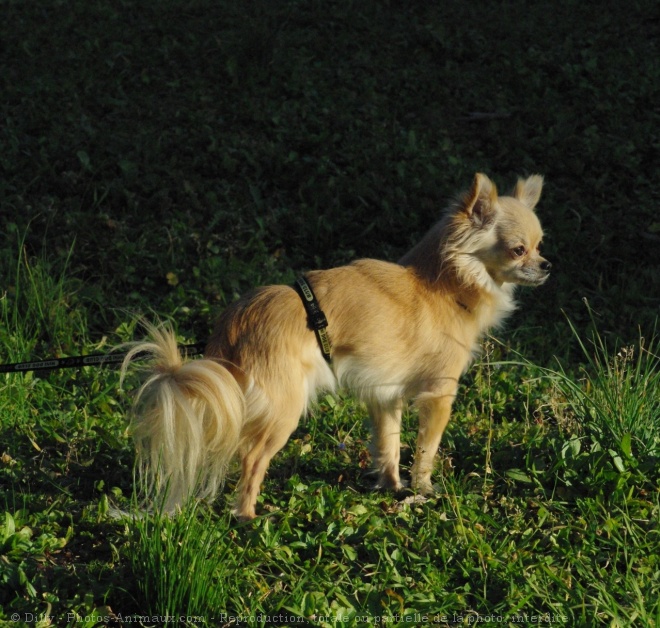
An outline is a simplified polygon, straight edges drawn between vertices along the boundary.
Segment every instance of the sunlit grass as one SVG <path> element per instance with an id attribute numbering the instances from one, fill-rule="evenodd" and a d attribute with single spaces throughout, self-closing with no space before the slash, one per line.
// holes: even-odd
<path id="1" fill-rule="evenodd" d="M 144 608 L 150 615 L 165 615 L 202 616 L 210 619 L 218 610 L 231 606 L 232 600 L 228 598 L 226 582 L 231 579 L 245 578 L 245 574 L 236 573 L 245 549 L 240 547 L 217 518 L 209 511 L 192 503 L 172 517 L 162 513 L 143 514 L 127 520 L 129 531 L 129 539 L 126 549 L 126 556 L 139 590 L 140 608 Z"/>
<path id="2" fill-rule="evenodd" d="M 562 410 L 585 428 L 597 435 L 603 445 L 618 448 L 628 457 L 634 454 L 641 457 L 653 456 L 660 457 L 660 353 L 655 328 L 647 339 L 641 333 L 636 343 L 612 347 L 595 331 L 589 341 L 583 340 L 573 324 L 568 322 L 581 348 L 583 362 L 576 374 L 569 374 L 563 367 L 554 372 L 548 371 L 563 398 Z"/>
<path id="3" fill-rule="evenodd" d="M 111 372 L 90 371 L 83 382 L 73 373 L 68 389 L 28 375 L 4 379 L 4 408 L 21 409 L 11 386 L 23 387 L 23 437 L 6 438 L 1 478 L 12 487 L 12 500 L 6 501 L 2 542 L 11 567 L 4 577 L 11 607 L 39 609 L 47 602 L 61 613 L 71 609 L 80 616 L 107 607 L 130 613 L 204 617 L 208 624 L 234 616 L 250 626 L 269 626 L 276 611 L 321 626 L 337 626 L 367 618 L 402 625 L 425 618 L 454 617 L 459 623 L 492 616 L 519 623 L 526 616 L 543 616 L 576 626 L 594 621 L 624 625 L 638 621 L 651 626 L 657 621 L 660 565 L 657 552 L 660 509 L 655 461 L 657 368 L 656 337 L 640 340 L 634 349 L 611 351 L 598 335 L 591 344 L 577 337 L 583 353 L 576 378 L 565 371 L 495 361 L 498 348 L 489 344 L 460 393 L 436 474 L 438 496 L 424 501 L 371 492 L 366 410 L 347 396 L 323 398 L 272 465 L 259 505 L 260 515 L 253 523 L 238 525 L 229 514 L 232 481 L 214 506 L 191 504 L 173 516 L 142 512 L 126 500 L 132 461 L 115 406 Z M 42 261 L 18 272 L 22 282 L 13 306 L 46 312 L 58 298 L 67 302 L 70 286 L 66 273 L 56 274 Z M 52 556 L 67 584 L 99 571 L 108 575 L 103 597 L 72 597 L 39 567 Z M 404 475 L 408 466 L 417 428 L 414 411 L 404 416 Z M 69 545 L 87 543 L 85 569 L 66 570 Z M 134 517 L 106 524 L 107 499 L 133 509 Z M 95 558 L 93 537 L 101 530 L 112 539 L 113 554 Z M 28 339 L 37 327 L 20 327 L 5 304 L 2 316 Z M 58 324 L 65 345 L 78 337 L 79 326 Z M 38 467 L 28 465 L 30 450 L 37 453 Z M 56 486 L 60 497 L 43 510 Z M 538 420 L 553 407 L 555 421 Z M 29 300 L 36 293 L 40 304 Z"/>

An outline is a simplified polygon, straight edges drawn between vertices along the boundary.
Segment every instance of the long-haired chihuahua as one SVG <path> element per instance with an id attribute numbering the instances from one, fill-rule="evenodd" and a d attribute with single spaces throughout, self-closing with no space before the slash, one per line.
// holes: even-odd
<path id="1" fill-rule="evenodd" d="M 456 395 L 459 378 L 466 369 L 484 332 L 500 323 L 514 308 L 513 293 L 516 285 L 538 286 L 547 280 L 551 264 L 538 253 L 543 231 L 534 210 L 541 195 L 543 180 L 538 174 L 518 181 L 511 196 L 500 196 L 489 177 L 477 173 L 470 189 L 453 204 L 423 239 L 396 263 L 364 259 L 333 269 L 308 272 L 297 288 L 283 285 L 257 288 L 236 301 L 219 317 L 202 359 L 186 360 L 180 354 L 174 334 L 167 326 L 151 327 L 149 340 L 135 344 L 124 362 L 122 377 L 134 356 L 147 352 L 152 355 L 151 369 L 136 395 L 133 426 L 141 472 L 161 507 L 171 511 L 191 496 L 212 498 L 222 485 L 231 461 L 239 459 L 241 467 L 234 512 L 241 520 L 254 518 L 257 497 L 271 459 L 285 444 L 318 393 L 344 387 L 367 405 L 373 426 L 372 454 L 379 488 L 397 491 L 403 487 L 399 469 L 402 406 L 411 399 L 420 412 L 417 448 L 411 471 L 411 488 L 423 494 L 431 493 L 434 459 Z"/>

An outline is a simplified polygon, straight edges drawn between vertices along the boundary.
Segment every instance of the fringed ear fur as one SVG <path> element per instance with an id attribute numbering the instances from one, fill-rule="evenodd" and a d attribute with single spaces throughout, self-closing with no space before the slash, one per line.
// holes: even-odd
<path id="1" fill-rule="evenodd" d="M 498 196 L 497 189 L 494 183 L 485 175 L 481 173 L 476 173 L 471 189 L 466 193 L 461 201 L 461 205 L 462 209 L 468 216 L 473 225 L 478 228 L 484 228 L 493 222 L 496 211 L 496 204 Z"/>
<path id="2" fill-rule="evenodd" d="M 540 198 L 543 185 L 543 177 L 540 175 L 533 175 L 525 179 L 519 179 L 514 189 L 513 194 L 514 197 L 530 209 L 534 209 Z"/>

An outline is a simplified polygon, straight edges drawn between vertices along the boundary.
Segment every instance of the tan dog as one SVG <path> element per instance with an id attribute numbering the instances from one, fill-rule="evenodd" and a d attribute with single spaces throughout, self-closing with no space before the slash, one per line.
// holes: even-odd
<path id="1" fill-rule="evenodd" d="M 348 389 L 367 406 L 373 422 L 373 456 L 380 488 L 398 490 L 403 487 L 399 472 L 401 415 L 404 402 L 412 399 L 419 410 L 420 422 L 416 456 L 411 470 L 413 490 L 430 494 L 434 459 L 456 395 L 459 378 L 467 367 L 482 335 L 514 309 L 513 292 L 516 284 L 538 286 L 547 279 L 551 264 L 538 253 L 543 231 L 533 210 L 540 197 L 543 179 L 537 175 L 519 181 L 510 197 L 499 197 L 494 184 L 483 174 L 476 174 L 471 188 L 398 264 L 367 259 L 334 269 L 310 272 L 306 276 L 328 321 L 327 333 L 332 344 L 330 364 L 324 359 L 299 294 L 290 286 L 259 287 L 230 306 L 219 318 L 202 360 L 182 361 L 173 333 L 164 327 L 151 329 L 152 339 L 133 347 L 122 370 L 136 353 L 147 351 L 154 355 L 153 370 L 138 392 L 133 430 L 143 473 L 162 506 L 170 510 L 192 495 L 213 497 L 222 483 L 230 462 L 238 456 L 242 467 L 235 512 L 240 519 L 254 518 L 257 495 L 272 457 L 283 447 L 319 390 Z"/>

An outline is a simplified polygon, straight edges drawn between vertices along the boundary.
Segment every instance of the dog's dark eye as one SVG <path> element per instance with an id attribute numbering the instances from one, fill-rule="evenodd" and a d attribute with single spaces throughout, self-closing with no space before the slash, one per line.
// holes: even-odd
<path id="1" fill-rule="evenodd" d="M 515 257 L 520 257 L 524 255 L 525 253 L 525 249 L 523 246 L 519 246 L 514 248 L 513 247 L 512 251 Z"/>

